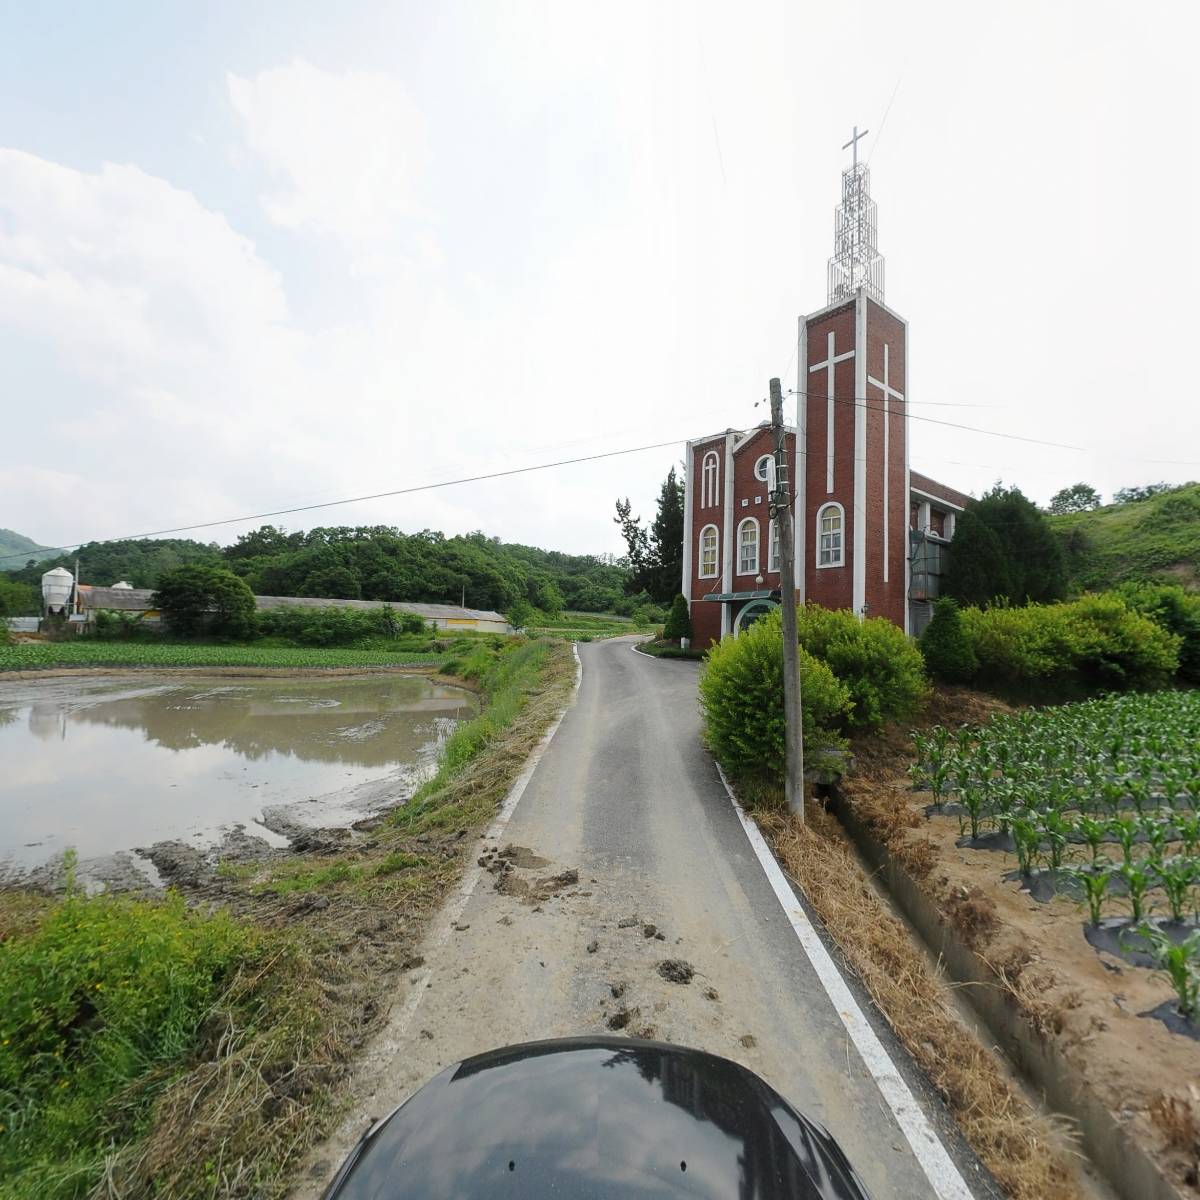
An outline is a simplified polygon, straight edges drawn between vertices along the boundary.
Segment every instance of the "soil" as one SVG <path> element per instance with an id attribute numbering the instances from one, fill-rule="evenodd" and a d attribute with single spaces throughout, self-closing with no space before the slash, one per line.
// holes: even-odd
<path id="1" fill-rule="evenodd" d="M 1057 873 L 1039 872 L 1031 879 L 1020 878 L 1015 858 L 997 837 L 964 844 L 956 816 L 929 810 L 931 795 L 913 790 L 906 771 L 912 760 L 908 730 L 891 729 L 877 738 L 862 738 L 853 748 L 861 770 L 844 788 L 850 805 L 937 904 L 1018 1001 L 1034 1029 L 1055 1040 L 1095 1094 L 1163 1165 L 1185 1194 L 1200 1195 L 1200 1141 L 1180 1147 L 1155 1115 L 1176 1102 L 1194 1110 L 1200 1123 L 1200 1098 L 1191 1095 L 1200 1072 L 1199 1030 L 1179 1016 L 1173 1005 L 1174 992 L 1166 978 L 1140 964 L 1136 949 L 1122 949 L 1117 940 L 1130 924 L 1122 920 L 1107 921 L 1097 930 L 1089 929 L 1087 906 L 1063 893 L 1069 888 Z M 1008 705 L 958 689 L 943 689 L 934 696 L 927 724 L 980 723 Z"/>

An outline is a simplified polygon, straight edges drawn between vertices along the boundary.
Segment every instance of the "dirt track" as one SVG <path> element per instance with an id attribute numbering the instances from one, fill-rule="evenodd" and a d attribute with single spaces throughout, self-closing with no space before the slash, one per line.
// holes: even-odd
<path id="1" fill-rule="evenodd" d="M 335 1136 L 312 1156 L 296 1200 L 317 1198 L 336 1165 L 371 1120 L 387 1113 L 447 1063 L 507 1043 L 614 1029 L 700 1047 L 744 1063 L 835 1134 L 877 1199 L 936 1195 L 880 1094 L 786 920 L 699 739 L 695 663 L 650 660 L 619 641 L 582 645 L 583 685 L 498 842 L 481 841 L 465 885 L 474 887 L 460 912 L 453 905 L 432 924 L 421 954 L 401 983 L 388 1025 L 365 1052 L 355 1075 L 352 1110 Z M 915 1073 L 884 1032 L 880 1032 L 977 1196 L 993 1194 L 974 1159 L 964 1152 L 939 1103 L 921 1092 Z"/>

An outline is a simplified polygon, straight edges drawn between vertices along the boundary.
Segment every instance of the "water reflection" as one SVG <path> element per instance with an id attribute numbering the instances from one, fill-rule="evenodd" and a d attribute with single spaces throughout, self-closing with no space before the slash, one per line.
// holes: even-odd
<path id="1" fill-rule="evenodd" d="M 68 737 L 67 725 L 79 723 L 142 731 L 144 738 L 168 750 L 181 751 L 208 745 L 221 746 L 253 761 L 270 754 L 292 755 L 306 762 L 338 762 L 361 766 L 379 766 L 412 758 L 429 741 L 435 717 L 456 721 L 474 716 L 475 702 L 468 692 L 412 678 L 289 682 L 282 689 L 277 681 L 201 689 L 177 689 L 165 694 L 129 697 L 67 712 L 62 737 Z M 35 705 L 30 713 L 30 731 L 40 737 L 52 736 L 49 726 L 59 718 L 52 705 Z"/>
<path id="2" fill-rule="evenodd" d="M 213 838 L 214 831 L 236 822 L 254 821 L 264 808 L 327 798 L 326 808 L 354 815 L 402 797 L 455 722 L 474 716 L 478 706 L 472 694 L 415 676 L 338 677 L 313 680 L 257 679 L 217 685 L 141 676 L 22 682 L 0 693 L 0 861 L 33 866 L 74 845 L 82 856 L 107 853 L 169 837 Z M 322 802 L 310 806 L 309 820 L 323 821 Z"/>

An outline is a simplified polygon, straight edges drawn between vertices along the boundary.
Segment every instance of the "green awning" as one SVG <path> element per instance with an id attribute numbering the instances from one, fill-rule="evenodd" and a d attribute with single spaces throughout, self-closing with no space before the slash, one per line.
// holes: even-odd
<path id="1" fill-rule="evenodd" d="M 780 599 L 780 589 L 772 590 L 758 590 L 727 593 L 712 593 L 701 596 L 699 600 L 730 603 L 744 601 L 771 599 Z"/>

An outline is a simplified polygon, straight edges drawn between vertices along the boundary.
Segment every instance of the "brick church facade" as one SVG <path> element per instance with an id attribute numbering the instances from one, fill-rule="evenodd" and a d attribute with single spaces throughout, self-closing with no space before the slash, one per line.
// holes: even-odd
<path id="1" fill-rule="evenodd" d="M 799 321 L 796 424 L 786 432 L 789 484 L 794 496 L 794 554 L 797 600 L 889 619 L 913 634 L 927 623 L 956 520 L 971 498 L 910 469 L 906 321 L 882 303 L 882 262 L 874 248 L 874 206 L 869 197 L 867 167 L 857 162 L 843 174 L 843 198 L 830 273 L 831 303 Z M 766 423 L 748 431 L 730 430 L 688 441 L 685 459 L 685 503 L 682 592 L 689 602 L 695 645 L 701 649 L 741 628 L 779 603 L 778 534 L 767 509 L 774 477 L 774 435 Z"/>

